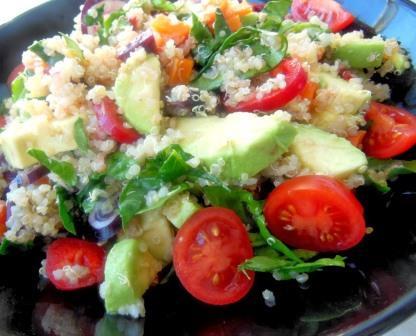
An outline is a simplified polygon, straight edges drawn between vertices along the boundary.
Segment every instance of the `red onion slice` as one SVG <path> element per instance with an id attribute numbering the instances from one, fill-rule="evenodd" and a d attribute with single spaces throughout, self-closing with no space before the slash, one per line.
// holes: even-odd
<path id="1" fill-rule="evenodd" d="M 148 52 L 156 53 L 156 44 L 155 39 L 153 33 L 149 30 L 148 30 L 141 33 L 119 53 L 117 57 L 122 61 L 126 61 L 129 56 L 140 47 L 142 47 Z"/>
<path id="2" fill-rule="evenodd" d="M 88 218 L 88 222 L 93 229 L 95 238 L 99 241 L 104 241 L 108 240 L 113 237 L 117 234 L 121 227 L 121 219 L 115 208 L 111 204 L 110 206 L 110 201 L 102 199 L 95 205 L 94 209 L 90 214 Z"/>

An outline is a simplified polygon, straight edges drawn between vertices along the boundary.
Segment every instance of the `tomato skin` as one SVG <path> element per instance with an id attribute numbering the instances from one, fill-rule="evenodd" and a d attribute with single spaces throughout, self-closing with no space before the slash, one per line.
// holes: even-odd
<path id="1" fill-rule="evenodd" d="M 118 114 L 117 109 L 116 103 L 107 97 L 105 97 L 100 104 L 94 104 L 93 107 L 96 114 L 99 126 L 104 132 L 112 138 L 119 143 L 125 143 L 129 144 L 135 141 L 140 138 L 140 134 L 132 128 L 128 128 L 124 126 L 122 117 Z"/>
<path id="2" fill-rule="evenodd" d="M 275 69 L 270 72 L 270 76 L 274 77 L 280 74 L 285 74 L 286 87 L 282 89 L 276 89 L 262 97 L 261 99 L 257 99 L 255 93 L 247 97 L 245 101 L 241 102 L 235 106 L 225 104 L 225 106 L 229 112 L 233 112 L 240 111 L 244 112 L 263 111 L 273 111 L 287 104 L 299 94 L 300 94 L 306 85 L 308 79 L 307 74 L 299 61 L 293 58 L 287 58 L 282 61 Z"/>
<path id="3" fill-rule="evenodd" d="M 19 75 L 20 74 L 25 70 L 25 66 L 23 64 L 19 64 L 11 71 L 8 77 L 6 82 L 9 88 L 10 88 L 12 83 Z"/>
<path id="4" fill-rule="evenodd" d="M 363 141 L 363 147 L 366 154 L 372 157 L 380 159 L 387 159 L 402 154 L 416 145 L 416 116 L 403 109 L 379 103 L 373 102 L 365 116 L 366 120 L 371 122 L 370 127 Z"/>
<path id="5" fill-rule="evenodd" d="M 187 291 L 200 301 L 213 305 L 224 305 L 234 303 L 243 298 L 250 290 L 254 282 L 254 272 L 250 271 L 244 273 L 237 270 L 239 265 L 254 255 L 247 232 L 239 217 L 231 210 L 217 207 L 203 208 L 189 218 L 179 230 L 174 242 L 173 255 L 173 261 L 176 273 L 180 281 Z"/>
<path id="6" fill-rule="evenodd" d="M 311 175 L 297 177 L 289 180 L 276 187 L 269 195 L 265 203 L 264 212 L 268 226 L 274 235 L 289 245 L 298 248 L 311 250 L 319 252 L 335 252 L 349 249 L 358 244 L 364 236 L 366 231 L 363 213 L 363 207 L 348 188 L 336 179 L 326 176 Z"/>
<path id="7" fill-rule="evenodd" d="M 103 281 L 104 275 L 104 267 L 105 253 L 103 248 L 93 243 L 83 240 L 75 238 L 64 238 L 53 241 L 48 247 L 46 259 L 46 272 L 50 281 L 52 282 L 57 289 L 66 291 L 78 289 L 94 285 Z M 62 279 L 56 279 L 54 273 L 57 269 L 62 269 L 66 266 L 74 266 L 74 264 L 89 268 L 89 273 L 74 283 L 69 282 L 65 277 Z"/>
<path id="8" fill-rule="evenodd" d="M 7 209 L 6 202 L 1 200 L 0 201 L 0 238 L 2 237 L 7 230 L 6 224 L 7 216 Z"/>
<path id="9" fill-rule="evenodd" d="M 291 10 L 291 15 L 295 21 L 308 21 L 311 16 L 318 16 L 323 22 L 327 23 L 332 32 L 338 32 L 344 29 L 353 23 L 355 19 L 353 15 L 347 11 L 338 3 L 334 0 L 293 0 Z"/>

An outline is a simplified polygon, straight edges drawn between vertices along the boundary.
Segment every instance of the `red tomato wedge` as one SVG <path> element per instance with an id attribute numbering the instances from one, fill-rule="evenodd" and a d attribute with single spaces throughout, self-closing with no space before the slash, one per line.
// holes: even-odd
<path id="1" fill-rule="evenodd" d="M 355 20 L 354 16 L 343 8 L 339 3 L 334 0 L 293 0 L 291 10 L 291 15 L 295 21 L 308 21 L 313 16 L 319 17 L 323 22 L 327 23 L 332 32 L 338 32 L 344 29 L 353 23 Z"/>
<path id="2" fill-rule="evenodd" d="M 375 158 L 384 159 L 390 158 L 403 153 L 412 148 L 416 143 L 416 116 L 403 109 L 379 103 L 372 102 L 369 110 L 366 114 L 366 120 L 370 123 L 370 127 L 365 136 L 363 142 L 363 147 L 366 154 Z"/>
<path id="3" fill-rule="evenodd" d="M 4 201 L 0 201 L 0 238 L 2 237 L 7 230 L 6 224 L 7 216 L 7 211 L 6 202 Z"/>
<path id="4" fill-rule="evenodd" d="M 224 104 L 229 112 L 244 111 L 244 112 L 263 111 L 273 111 L 285 105 L 302 92 L 307 82 L 308 78 L 307 74 L 299 61 L 293 58 L 287 58 L 280 63 L 275 69 L 270 72 L 270 76 L 274 77 L 280 74 L 286 75 L 285 76 L 286 87 L 282 89 L 276 89 L 259 99 L 256 96 L 256 92 L 248 96 L 246 100 L 234 106 Z"/>
<path id="5" fill-rule="evenodd" d="M 11 87 L 11 84 L 17 76 L 25 70 L 25 66 L 22 64 L 20 64 L 14 68 L 9 75 L 6 82 L 7 82 L 8 87 Z"/>
<path id="6" fill-rule="evenodd" d="M 188 219 L 180 229 L 175 239 L 173 251 L 173 260 L 176 273 L 181 283 L 189 293 L 199 300 L 212 305 L 224 305 L 236 302 L 243 298 L 250 290 L 254 281 L 254 273 L 250 271 L 243 273 L 238 270 L 239 265 L 254 255 L 247 232 L 239 217 L 232 210 L 216 207 L 201 209 Z"/>
<path id="7" fill-rule="evenodd" d="M 124 126 L 124 122 L 122 117 L 118 114 L 118 110 L 117 106 L 114 101 L 113 101 L 107 97 L 105 97 L 100 104 L 94 104 L 93 106 L 98 122 L 100 128 L 108 135 L 112 138 L 119 143 L 132 143 L 140 138 L 140 134 L 133 129 L 128 127 Z"/>
<path id="8" fill-rule="evenodd" d="M 46 272 L 49 279 L 57 289 L 64 290 L 74 290 L 94 285 L 103 281 L 104 273 L 104 267 L 105 253 L 103 248 L 93 243 L 84 240 L 73 238 L 63 238 L 54 241 L 48 248 L 46 259 Z"/>
<path id="9" fill-rule="evenodd" d="M 365 221 L 363 215 L 363 207 L 348 188 L 334 178 L 314 175 L 297 177 L 283 183 L 274 189 L 268 197 L 264 209 L 265 217 L 269 228 L 274 235 L 289 245 L 298 248 L 322 252 L 335 252 L 349 249 L 359 243 L 365 235 Z"/>

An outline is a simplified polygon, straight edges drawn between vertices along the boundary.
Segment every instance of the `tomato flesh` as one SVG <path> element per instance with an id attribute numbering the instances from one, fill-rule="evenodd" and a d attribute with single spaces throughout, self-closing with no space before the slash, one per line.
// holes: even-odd
<path id="1" fill-rule="evenodd" d="M 386 159 L 403 153 L 412 148 L 416 143 L 416 116 L 403 109 L 379 103 L 372 102 L 369 110 L 366 114 L 366 120 L 370 122 L 370 127 L 363 141 L 363 147 L 366 154 L 375 158 Z"/>
<path id="2" fill-rule="evenodd" d="M 25 70 L 25 66 L 23 64 L 19 64 L 11 71 L 8 77 L 6 82 L 9 88 L 10 87 L 11 87 L 12 82 Z"/>
<path id="3" fill-rule="evenodd" d="M 286 86 L 282 89 L 276 89 L 269 93 L 258 99 L 255 93 L 249 95 L 245 101 L 238 103 L 235 107 L 226 103 L 225 106 L 229 112 L 242 111 L 242 112 L 265 111 L 272 111 L 284 106 L 301 93 L 307 83 L 307 75 L 300 62 L 293 58 L 287 58 L 280 63 L 275 69 L 270 72 L 270 76 L 274 77 L 282 73 L 285 77 Z"/>
<path id="4" fill-rule="evenodd" d="M 0 201 L 0 238 L 2 237 L 7 230 L 6 224 L 7 216 L 7 209 L 6 202 L 4 201 Z"/>
<path id="5" fill-rule="evenodd" d="M 332 32 L 337 32 L 342 30 L 352 24 L 355 20 L 354 16 L 343 8 L 341 5 L 334 0 L 293 0 L 291 10 L 291 15 L 295 21 L 308 21 L 313 16 L 317 16 L 323 22 L 327 23 Z"/>
<path id="6" fill-rule="evenodd" d="M 224 208 L 212 207 L 200 210 L 188 219 L 178 232 L 174 244 L 173 260 L 176 273 L 182 284 L 189 293 L 199 300 L 212 305 L 221 305 L 230 304 L 238 301 L 244 297 L 252 287 L 254 280 L 254 271 L 241 272 L 237 269 L 239 265 L 254 255 L 247 232 L 239 217 L 233 211 Z"/>
<path id="7" fill-rule="evenodd" d="M 116 103 L 107 97 L 105 97 L 100 104 L 94 104 L 93 107 L 96 114 L 99 126 L 102 130 L 104 132 L 112 138 L 119 143 L 125 143 L 129 144 L 135 141 L 140 138 L 140 134 L 133 129 L 124 126 L 122 117 L 118 114 L 117 109 Z"/>
<path id="8" fill-rule="evenodd" d="M 48 248 L 46 259 L 46 272 L 49 279 L 57 289 L 64 290 L 74 290 L 94 285 L 103 281 L 104 273 L 104 265 L 105 253 L 103 248 L 93 243 L 84 240 L 73 238 L 63 238 L 54 241 Z"/>
<path id="9" fill-rule="evenodd" d="M 289 245 L 298 248 L 322 252 L 335 252 L 349 249 L 359 243 L 365 235 L 365 221 L 363 215 L 363 208 L 350 190 L 345 185 L 330 177 L 313 175 L 315 176 L 300 176 L 287 181 L 276 187 L 268 197 L 264 209 L 265 217 L 269 228 L 274 235 Z"/>

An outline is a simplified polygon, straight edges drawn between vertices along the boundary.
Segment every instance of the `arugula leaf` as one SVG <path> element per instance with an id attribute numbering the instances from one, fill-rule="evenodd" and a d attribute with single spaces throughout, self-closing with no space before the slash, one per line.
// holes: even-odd
<path id="1" fill-rule="evenodd" d="M 8 247 L 9 247 L 11 243 L 8 239 L 4 238 L 3 238 L 0 245 L 0 255 L 6 255 L 7 253 Z"/>
<path id="2" fill-rule="evenodd" d="M 77 177 L 75 169 L 72 164 L 68 162 L 56 160 L 48 157 L 44 151 L 37 149 L 29 149 L 27 153 L 39 161 L 40 164 L 44 166 L 50 171 L 54 173 L 60 177 L 64 182 L 70 186 L 75 186 L 77 182 Z"/>
<path id="3" fill-rule="evenodd" d="M 213 37 L 210 31 L 199 19 L 193 12 L 192 14 L 192 23 L 191 34 L 199 44 L 203 43 L 205 44 L 209 44 L 213 39 Z"/>
<path id="4" fill-rule="evenodd" d="M 345 267 L 344 258 L 338 255 L 333 258 L 323 258 L 308 262 L 301 262 L 297 263 L 280 256 L 269 256 L 264 255 L 260 256 L 256 256 L 246 261 L 238 267 L 241 270 L 252 270 L 258 272 L 272 272 L 282 280 L 288 280 L 293 279 L 293 273 L 310 273 L 321 269 L 324 267 Z"/>
<path id="5" fill-rule="evenodd" d="M 60 33 L 60 34 L 64 39 L 68 49 L 69 49 L 70 53 L 81 61 L 84 60 L 84 55 L 82 50 L 76 41 L 71 38 L 66 34 Z"/>
<path id="6" fill-rule="evenodd" d="M 85 131 L 84 122 L 82 118 L 78 118 L 76 122 L 74 124 L 74 138 L 80 150 L 84 152 L 87 152 L 89 148 L 89 140 L 87 135 Z"/>
<path id="7" fill-rule="evenodd" d="M 68 209 L 68 202 L 70 202 L 71 201 L 68 193 L 63 187 L 57 185 L 56 190 L 57 200 L 59 215 L 63 225 L 65 229 L 69 232 L 74 235 L 76 235 L 76 231 L 75 224 L 74 220 L 70 212 L 70 209 Z"/>
<path id="8" fill-rule="evenodd" d="M 96 25 L 98 29 L 97 33 L 99 37 L 100 45 L 104 45 L 108 44 L 108 40 L 111 34 L 111 30 L 113 22 L 120 18 L 125 16 L 125 11 L 122 9 L 112 12 L 105 20 L 104 15 L 104 5 L 102 5 L 96 8 L 95 7 L 96 13 L 95 17 L 88 13 L 85 17 L 85 21 L 86 25 L 90 26 L 94 26 Z"/>
<path id="9" fill-rule="evenodd" d="M 45 62 L 51 66 L 55 64 L 59 61 L 63 60 L 65 56 L 59 53 L 55 53 L 51 55 L 46 54 L 44 46 L 42 41 L 35 41 L 28 49 L 34 53 L 38 56 Z"/>
<path id="10" fill-rule="evenodd" d="M 277 33 L 246 26 L 241 28 L 237 31 L 225 38 L 221 45 L 210 57 L 191 84 L 195 87 L 206 90 L 211 90 L 216 89 L 222 85 L 222 74 L 217 72 L 212 75 L 209 73 L 214 62 L 216 55 L 220 54 L 226 50 L 238 44 L 243 47 L 248 46 L 253 49 L 253 55 L 261 55 L 264 59 L 266 64 L 261 70 L 249 71 L 240 75 L 244 78 L 249 78 L 269 71 L 277 66 L 287 53 L 287 39 L 282 35 Z M 275 38 L 280 40 L 280 48 L 276 49 L 271 46 L 263 44 L 262 37 L 263 34 L 269 35 L 269 38 Z"/>
<path id="11" fill-rule="evenodd" d="M 246 223 L 248 220 L 248 214 L 252 217 L 259 230 L 260 234 L 269 246 L 288 257 L 288 258 L 297 262 L 301 262 L 301 259 L 290 249 L 282 242 L 271 234 L 267 228 L 265 219 L 263 213 L 263 205 L 261 201 L 254 200 L 253 195 L 249 192 L 242 189 L 232 188 L 227 189 L 222 186 L 217 186 L 213 187 L 205 187 L 203 190 L 210 203 L 216 206 L 223 206 L 234 210 Z"/>
<path id="12" fill-rule="evenodd" d="M 151 5 L 152 3 L 153 8 L 160 11 L 171 12 L 176 10 L 176 6 L 172 2 L 165 0 L 151 0 Z"/>
<path id="13" fill-rule="evenodd" d="M 102 190 L 105 189 L 106 185 L 104 181 L 105 177 L 105 174 L 93 174 L 90 178 L 88 182 L 76 195 L 76 199 L 78 204 L 80 204 L 84 212 L 88 214 L 93 210 L 97 201 L 96 199 L 92 197 L 94 190 L 98 189 Z"/>
<path id="14" fill-rule="evenodd" d="M 128 171 L 133 165 L 137 164 L 137 161 L 123 152 L 117 151 L 108 156 L 106 161 L 107 167 L 106 174 L 112 177 L 117 180 L 126 180 L 126 175 Z"/>
<path id="15" fill-rule="evenodd" d="M 409 161 L 401 160 L 381 160 L 372 158 L 368 158 L 368 169 L 365 176 L 367 183 L 372 184 L 377 188 L 380 192 L 385 193 L 390 191 L 390 186 L 389 188 L 388 182 L 400 175 L 404 175 L 409 174 L 416 173 L 416 160 Z"/>
<path id="16" fill-rule="evenodd" d="M 275 16 L 280 18 L 283 19 L 289 11 L 291 6 L 292 0 L 275 0 L 267 2 L 262 11 L 263 12 L 269 15 Z"/>
<path id="17" fill-rule="evenodd" d="M 11 84 L 11 97 L 13 102 L 15 102 L 25 97 L 27 91 L 25 87 L 25 78 L 24 74 L 21 74 L 15 78 Z"/>

